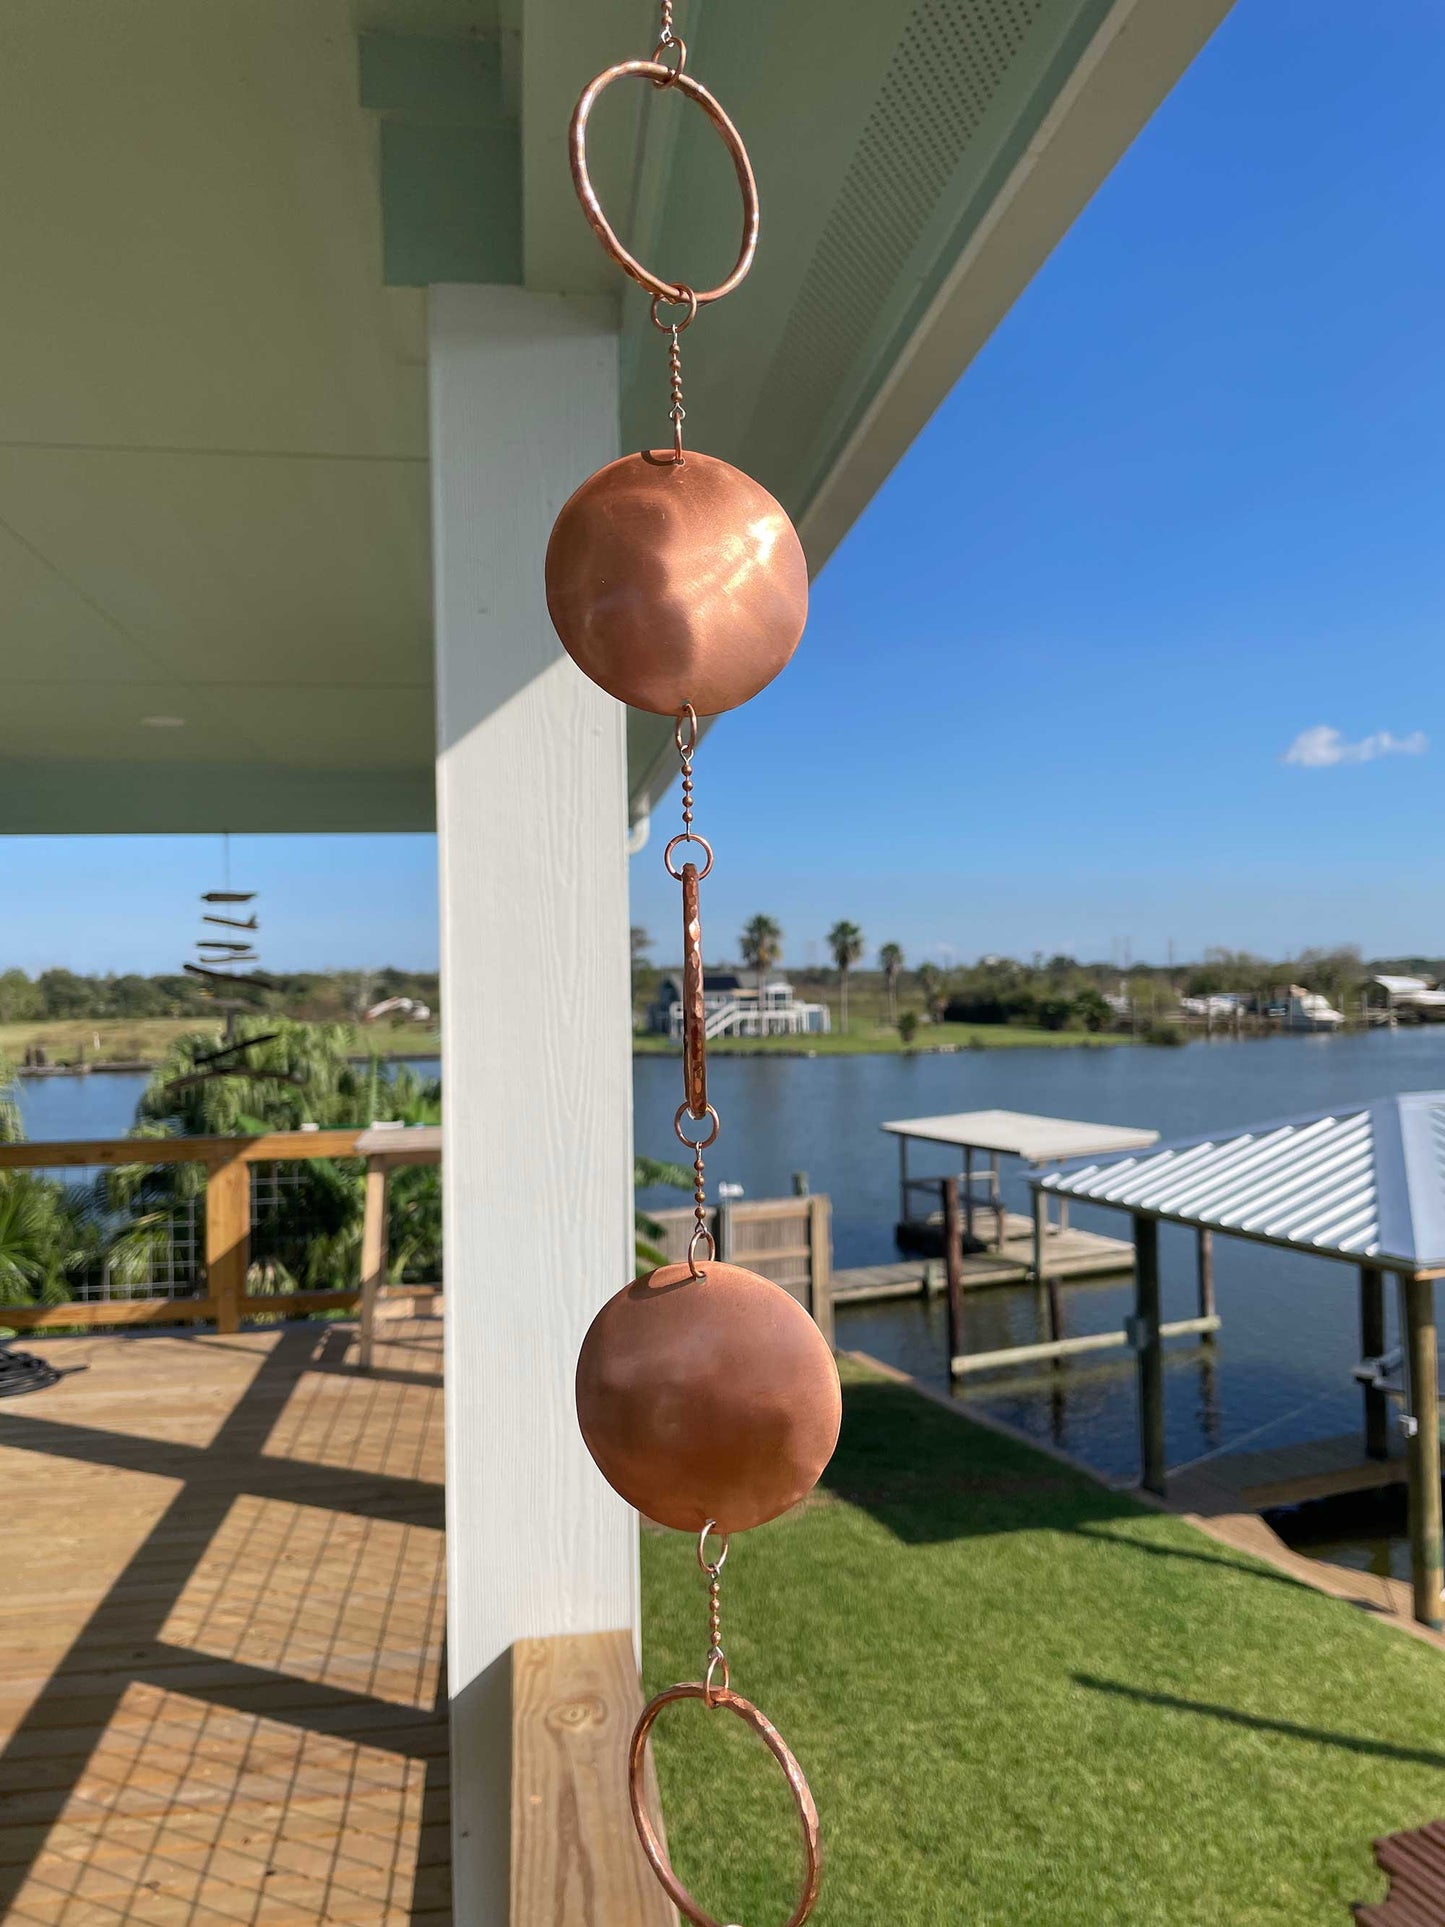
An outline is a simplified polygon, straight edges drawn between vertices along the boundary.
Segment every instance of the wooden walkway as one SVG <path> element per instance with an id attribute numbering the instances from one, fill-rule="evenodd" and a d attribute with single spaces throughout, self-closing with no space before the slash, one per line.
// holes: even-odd
<path id="1" fill-rule="evenodd" d="M 1133 1243 L 1078 1229 L 1051 1227 L 1045 1243 L 1046 1276 L 1062 1280 L 1133 1273 Z M 925 1290 L 943 1291 L 942 1259 L 919 1256 L 897 1263 L 840 1270 L 833 1273 L 834 1303 L 858 1303 L 925 1294 Z M 967 1291 L 1033 1282 L 1032 1222 L 1016 1214 L 1007 1214 L 1003 1245 L 996 1249 L 965 1251 L 962 1260 L 962 1284 Z M 976 1229 L 992 1233 L 993 1213 L 976 1211 Z"/>
<path id="2" fill-rule="evenodd" d="M 8 1503 L 0 1630 L 0 1920 L 53 1927 L 192 1927 L 450 1923 L 447 1732 L 442 1664 L 444 1615 L 440 1318 L 412 1318 L 379 1326 L 375 1375 L 359 1376 L 351 1325 L 289 1325 L 222 1336 L 165 1333 L 27 1342 L 69 1374 L 54 1388 L 0 1404 L 0 1467 Z"/>
<path id="3" fill-rule="evenodd" d="M 1353 1912 L 1360 1927 L 1438 1927 L 1445 1919 L 1445 1821 L 1437 1821 L 1415 1831 L 1397 1834 L 1374 1841 L 1376 1864 L 1391 1878 L 1388 1900 L 1377 1905 L 1357 1904 Z"/>

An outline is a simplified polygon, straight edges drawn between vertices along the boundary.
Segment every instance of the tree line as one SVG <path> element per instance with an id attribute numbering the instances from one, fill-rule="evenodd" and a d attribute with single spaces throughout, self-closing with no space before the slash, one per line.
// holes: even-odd
<path id="1" fill-rule="evenodd" d="M 1296 983 L 1321 993 L 1344 1012 L 1356 1012 L 1365 983 L 1378 972 L 1445 979 L 1445 959 L 1415 956 L 1365 960 L 1358 947 L 1309 948 L 1291 957 L 1271 959 L 1245 951 L 1211 948 L 1199 961 L 1171 964 L 1084 961 L 1062 953 L 1027 960 L 988 955 L 971 964 L 946 964 L 927 958 L 910 967 L 902 945 L 890 940 L 875 948 L 871 970 L 863 964 L 869 947 L 862 927 L 852 920 L 839 920 L 826 935 L 832 969 L 796 968 L 789 973 L 800 987 L 836 986 L 840 1028 L 850 1027 L 850 1005 L 864 989 L 871 994 L 874 1020 L 909 1037 L 921 1024 L 955 1023 L 1098 1032 L 1123 1024 L 1152 1026 L 1177 1012 L 1182 998 L 1233 992 L 1262 1008 Z M 742 966 L 761 985 L 783 962 L 785 932 L 776 917 L 761 912 L 747 921 L 737 939 Z M 645 930 L 633 933 L 634 958 L 642 981 L 657 976 L 643 961 L 651 945 Z"/>
<path id="2" fill-rule="evenodd" d="M 129 1019 L 203 1017 L 215 1014 L 214 990 L 207 984 L 184 973 L 82 975 L 57 966 L 32 976 L 14 968 L 0 972 L 0 1024 L 77 1019 L 125 1018 Z M 373 971 L 298 973 L 258 971 L 259 984 L 238 986 L 238 992 L 260 1012 L 316 1022 L 353 1021 L 376 1003 L 394 996 L 411 997 L 437 1010 L 439 976 L 390 967 Z"/>

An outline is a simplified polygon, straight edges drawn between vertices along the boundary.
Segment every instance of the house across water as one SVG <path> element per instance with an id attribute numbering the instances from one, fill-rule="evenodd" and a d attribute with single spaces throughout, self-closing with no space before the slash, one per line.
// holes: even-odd
<path id="1" fill-rule="evenodd" d="M 709 971 L 703 975 L 707 1038 L 780 1035 L 826 1034 L 832 1025 L 827 1005 L 799 1000 L 790 981 L 780 977 L 748 985 L 736 971 Z M 648 1014 L 648 1029 L 680 1043 L 683 1033 L 683 985 L 681 971 L 664 974 Z"/>

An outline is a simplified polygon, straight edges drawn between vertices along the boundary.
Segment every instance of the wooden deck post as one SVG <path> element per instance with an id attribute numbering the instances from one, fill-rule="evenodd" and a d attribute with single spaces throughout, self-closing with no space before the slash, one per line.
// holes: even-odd
<path id="1" fill-rule="evenodd" d="M 964 1191 L 963 1214 L 964 1227 L 970 1246 L 974 1243 L 974 1218 L 973 1151 L 972 1147 L 965 1147 L 963 1152 L 964 1168 Z"/>
<path id="2" fill-rule="evenodd" d="M 1040 1187 L 1036 1186 L 1033 1191 L 1032 1213 L 1033 1217 L 1033 1237 L 1032 1260 L 1034 1283 L 1041 1286 L 1044 1281 L 1044 1250 L 1048 1227 L 1048 1194 Z"/>
<path id="3" fill-rule="evenodd" d="M 1383 1274 L 1377 1267 L 1361 1266 L 1359 1273 L 1361 1359 L 1379 1359 L 1386 1350 L 1385 1298 Z M 1389 1403 L 1387 1394 L 1377 1385 L 1365 1385 L 1363 1390 L 1365 1446 L 1367 1457 L 1383 1461 L 1389 1457 Z"/>
<path id="4" fill-rule="evenodd" d="M 962 1258 L 960 1242 L 960 1220 L 957 1177 L 947 1177 L 942 1182 L 943 1222 L 946 1286 L 948 1363 L 950 1380 L 954 1373 L 954 1361 L 962 1356 L 963 1335 L 962 1286 Z"/>
<path id="5" fill-rule="evenodd" d="M 373 1364 L 375 1320 L 378 1294 L 385 1281 L 387 1261 L 387 1210 L 388 1166 L 384 1157 L 372 1156 L 366 1166 L 361 1261 L 361 1301 L 359 1327 L 359 1361 L 361 1369 L 370 1370 Z"/>
<path id="6" fill-rule="evenodd" d="M 1442 1591 L 1445 1587 L 1443 1548 L 1438 1352 L 1433 1280 L 1416 1276 L 1403 1281 L 1410 1394 L 1414 1425 L 1409 1454 L 1409 1517 L 1415 1618 L 1420 1624 L 1437 1631 L 1442 1629 Z"/>
<path id="7" fill-rule="evenodd" d="M 906 1135 L 899 1134 L 899 1182 L 900 1186 L 898 1219 L 901 1226 L 908 1221 L 909 1211 L 909 1175 L 908 1142 Z"/>
<path id="8" fill-rule="evenodd" d="M 831 1206 L 828 1196 L 815 1194 L 808 1199 L 811 1313 L 830 1346 L 834 1343 L 834 1327 L 832 1281 Z"/>
<path id="9" fill-rule="evenodd" d="M 1135 1256 L 1136 1299 L 1133 1338 L 1136 1355 L 1140 1441 L 1141 1481 L 1144 1488 L 1162 1497 L 1165 1493 L 1166 1463 L 1163 1358 L 1160 1331 L 1161 1300 L 1158 1255 L 1158 1222 L 1154 1219 L 1133 1213 Z"/>
<path id="10" fill-rule="evenodd" d="M 637 1628 L 637 1518 L 604 1483 L 576 1427 L 573 1380 L 579 1347 L 597 1308 L 634 1273 L 625 714 L 566 658 L 546 613 L 542 565 L 553 517 L 582 477 L 619 454 L 615 299 L 567 298 L 513 286 L 455 284 L 430 289 L 430 440 L 438 732 L 437 817 L 443 1003 L 443 1079 L 448 1607 L 455 1920 L 484 1927 L 508 1920 L 511 1777 L 510 1649 L 518 1639 Z"/>
<path id="11" fill-rule="evenodd" d="M 250 1165 L 236 1157 L 224 1162 L 210 1165 L 207 1172 L 205 1248 L 208 1296 L 214 1306 L 218 1332 L 233 1333 L 239 1329 L 248 1268 L 251 1203 Z"/>
<path id="12" fill-rule="evenodd" d="M 1063 1315 L 1060 1282 L 1056 1276 L 1049 1276 L 1046 1281 L 1046 1292 L 1049 1336 L 1050 1342 L 1056 1342 L 1063 1338 Z"/>
<path id="13" fill-rule="evenodd" d="M 1197 1256 L 1198 1314 L 1200 1318 L 1212 1318 L 1217 1314 L 1215 1285 L 1213 1231 L 1201 1226 L 1196 1232 Z M 1214 1343 L 1213 1331 L 1202 1334 L 1203 1342 Z"/>
<path id="14" fill-rule="evenodd" d="M 1006 1234 L 1006 1214 L 1002 1198 L 999 1155 L 993 1152 L 990 1157 L 990 1188 L 991 1202 L 995 1216 L 996 1247 L 1002 1252 Z"/>

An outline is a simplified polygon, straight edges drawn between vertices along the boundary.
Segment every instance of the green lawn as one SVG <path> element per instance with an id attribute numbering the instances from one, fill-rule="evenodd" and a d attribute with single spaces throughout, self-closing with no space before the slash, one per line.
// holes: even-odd
<path id="1" fill-rule="evenodd" d="M 921 1027 L 911 1047 L 904 1046 L 896 1028 L 857 1021 L 846 1034 L 836 1029 L 827 1034 L 792 1037 L 724 1038 L 708 1041 L 709 1055 L 784 1054 L 813 1053 L 819 1055 L 900 1053 L 908 1047 L 918 1053 L 944 1050 L 1037 1047 L 1105 1048 L 1135 1042 L 1131 1036 L 1120 1033 L 1095 1034 L 1082 1031 L 1056 1031 L 999 1025 L 940 1024 Z M 644 1032 L 634 1034 L 633 1045 L 637 1054 L 680 1054 L 680 1046 L 661 1036 Z"/>
<path id="2" fill-rule="evenodd" d="M 1350 1927 L 1349 1902 L 1382 1896 L 1369 1841 L 1445 1814 L 1445 1656 L 1217 1545 L 1174 1518 L 1141 1509 L 1041 1455 L 957 1419 L 904 1388 L 847 1368 L 844 1437 L 817 1502 L 735 1542 L 723 1580 L 723 1627 L 736 1687 L 774 1719 L 808 1771 L 822 1816 L 827 1858 L 818 1927 L 1147 1926 L 1252 1927 L 1255 1922 Z M 796 1894 L 796 1828 L 778 1770 L 736 1721 L 691 1704 L 669 1708 L 655 1732 L 670 1842 L 679 1874 L 720 1921 L 778 1927 Z M 705 1588 L 686 1537 L 649 1531 L 642 1542 L 646 1690 L 698 1674 L 705 1643 Z"/>

